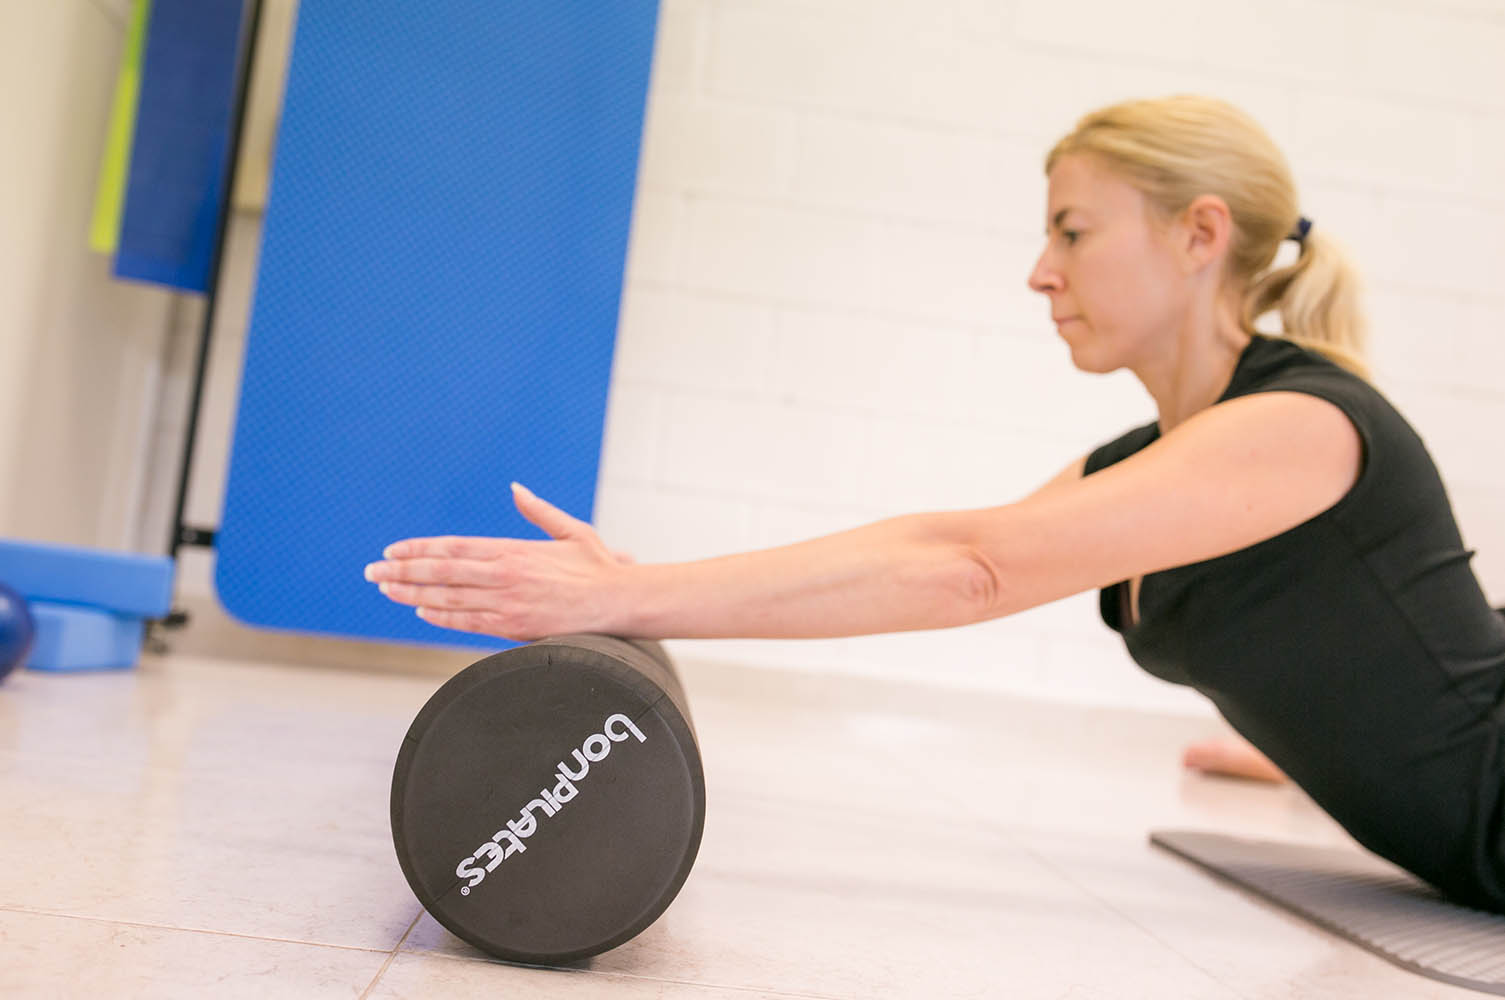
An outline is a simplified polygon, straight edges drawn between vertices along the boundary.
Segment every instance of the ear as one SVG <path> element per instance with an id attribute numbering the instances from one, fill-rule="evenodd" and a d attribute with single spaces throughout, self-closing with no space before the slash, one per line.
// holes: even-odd
<path id="1" fill-rule="evenodd" d="M 1195 198 L 1182 214 L 1180 221 L 1178 246 L 1188 273 L 1200 271 L 1212 263 L 1221 261 L 1228 251 L 1232 229 L 1231 212 L 1223 199 L 1216 195 L 1204 194 Z"/>

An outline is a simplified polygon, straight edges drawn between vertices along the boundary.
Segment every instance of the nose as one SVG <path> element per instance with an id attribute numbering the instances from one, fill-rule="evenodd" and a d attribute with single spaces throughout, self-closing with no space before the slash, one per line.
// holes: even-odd
<path id="1" fill-rule="evenodd" d="M 1048 259 L 1049 255 L 1048 246 L 1038 257 L 1033 269 L 1028 278 L 1028 285 L 1033 291 L 1045 294 L 1061 290 L 1063 283 L 1061 276 Z"/>

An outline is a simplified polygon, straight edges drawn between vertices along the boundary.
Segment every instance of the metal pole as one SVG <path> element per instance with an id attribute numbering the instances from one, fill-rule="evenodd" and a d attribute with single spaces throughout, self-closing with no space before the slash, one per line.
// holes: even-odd
<path id="1" fill-rule="evenodd" d="M 230 225 L 241 138 L 249 95 L 249 84 L 254 64 L 263 0 L 246 0 L 242 21 L 240 51 L 238 55 L 235 94 L 227 145 L 227 175 L 220 206 L 219 225 L 211 260 L 205 307 L 199 338 L 199 347 L 180 469 L 169 554 L 175 561 L 182 545 L 213 545 L 213 531 L 186 526 L 183 519 L 194 453 L 209 352 L 227 236 Z M 175 609 L 164 622 L 171 627 L 187 622 L 187 614 Z"/>

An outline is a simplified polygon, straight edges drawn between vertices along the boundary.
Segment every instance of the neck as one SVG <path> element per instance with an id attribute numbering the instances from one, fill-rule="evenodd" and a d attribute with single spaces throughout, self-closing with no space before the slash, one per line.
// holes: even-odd
<path id="1" fill-rule="evenodd" d="M 1239 358 L 1253 337 L 1242 330 L 1232 309 L 1225 305 L 1200 316 L 1192 316 L 1171 335 L 1165 338 L 1156 353 L 1131 367 L 1157 404 L 1161 435 L 1167 433 L 1219 399 L 1230 383 Z"/>

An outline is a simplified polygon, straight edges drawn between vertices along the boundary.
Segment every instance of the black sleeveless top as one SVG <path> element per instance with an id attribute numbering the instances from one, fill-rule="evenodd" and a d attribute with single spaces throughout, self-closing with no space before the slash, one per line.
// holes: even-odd
<path id="1" fill-rule="evenodd" d="M 1141 584 L 1139 624 L 1129 624 L 1126 582 L 1103 588 L 1099 604 L 1104 623 L 1121 633 L 1134 661 L 1159 678 L 1193 687 L 1208 697 L 1234 728 L 1269 757 L 1360 843 L 1423 878 L 1460 902 L 1505 913 L 1505 619 L 1489 606 L 1473 572 L 1440 477 L 1419 436 L 1373 386 L 1322 356 L 1280 338 L 1256 335 L 1241 355 L 1222 401 L 1256 392 L 1297 391 L 1330 401 L 1347 415 L 1362 438 L 1363 458 L 1358 482 L 1334 506 L 1278 536 L 1223 556 L 1146 575 Z M 1158 424 L 1149 424 L 1100 447 L 1086 460 L 1086 475 L 1124 459 L 1160 438 Z"/>

